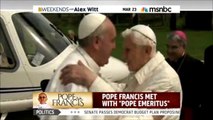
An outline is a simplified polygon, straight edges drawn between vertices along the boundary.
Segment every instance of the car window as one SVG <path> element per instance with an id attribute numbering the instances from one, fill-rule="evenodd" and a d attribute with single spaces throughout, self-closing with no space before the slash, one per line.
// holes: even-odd
<path id="1" fill-rule="evenodd" d="M 39 66 L 44 64 L 52 60 L 53 59 L 63 51 L 70 43 L 70 41 L 53 25 L 42 15 L 37 13 L 29 13 L 25 12 L 27 13 L 18 13 L 13 15 L 12 18 L 15 27 L 26 55 L 29 62 L 32 66 Z"/>
<path id="2" fill-rule="evenodd" d="M 14 56 L 12 52 L 11 48 L 8 42 L 8 37 L 6 35 L 7 32 L 5 28 L 4 30 L 5 26 L 4 28 L 3 25 L 4 23 L 2 19 L 0 19 L 1 24 L 0 25 L 0 68 L 3 69 L 11 69 L 15 67 L 16 66 L 16 62 L 14 58 Z"/>

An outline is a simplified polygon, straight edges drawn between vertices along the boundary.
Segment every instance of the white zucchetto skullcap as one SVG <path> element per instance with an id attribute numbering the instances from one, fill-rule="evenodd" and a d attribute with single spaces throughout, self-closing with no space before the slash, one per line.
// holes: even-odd
<path id="1" fill-rule="evenodd" d="M 140 24 L 138 25 L 136 25 L 129 29 L 126 29 L 122 34 L 126 35 L 124 34 L 129 33 L 131 32 L 129 31 L 135 31 L 143 35 L 151 40 L 155 43 L 157 43 L 155 34 L 152 29 L 148 26 Z"/>
<path id="2" fill-rule="evenodd" d="M 85 16 L 84 17 L 81 21 L 79 25 L 78 32 L 78 37 L 79 39 L 83 39 L 87 37 L 93 33 L 104 21 L 106 18 L 106 16 L 102 14 L 89 14 Z"/>

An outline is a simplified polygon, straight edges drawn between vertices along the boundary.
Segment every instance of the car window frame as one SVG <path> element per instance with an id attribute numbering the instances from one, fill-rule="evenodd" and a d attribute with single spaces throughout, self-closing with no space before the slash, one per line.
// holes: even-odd
<path id="1" fill-rule="evenodd" d="M 6 27 L 4 19 L 1 17 L 0 18 L 0 27 L 2 27 L 3 33 L 5 36 L 5 38 L 11 53 L 14 59 L 14 63 L 15 63 L 14 67 L 10 68 L 2 67 L 0 67 L 0 71 L 3 72 L 14 72 L 18 69 L 20 65 L 20 61 L 19 60 L 16 52 L 11 39 L 9 35 L 9 33 L 7 27 Z"/>

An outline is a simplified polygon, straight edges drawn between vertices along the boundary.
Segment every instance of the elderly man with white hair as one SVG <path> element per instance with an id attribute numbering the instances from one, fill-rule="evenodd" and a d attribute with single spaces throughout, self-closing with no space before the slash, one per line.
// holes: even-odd
<path id="1" fill-rule="evenodd" d="M 180 98 L 182 103 L 182 91 L 180 82 L 179 78 L 177 74 L 174 70 L 165 60 L 164 56 L 158 51 L 156 51 L 156 45 L 157 43 L 155 34 L 152 29 L 148 26 L 144 25 L 136 25 L 129 29 L 127 29 L 121 34 L 124 38 L 124 53 L 125 57 L 128 67 L 131 72 L 130 76 L 126 80 L 126 88 L 122 91 L 127 92 L 180 92 L 181 94 Z M 115 91 L 111 85 L 106 82 L 100 77 L 89 70 L 79 61 L 78 65 L 70 65 L 65 67 L 62 71 L 61 80 L 62 78 L 62 83 L 66 84 L 71 82 L 75 82 L 75 83 L 84 85 L 89 88 L 90 92 L 111 92 Z M 144 118 L 144 116 L 117 116 L 115 117 L 107 117 L 104 119 L 153 119 L 151 118 Z M 179 120 L 179 115 L 174 116 L 170 116 L 153 116 L 154 119 L 171 120 Z M 72 79 L 75 78 L 75 81 Z"/>

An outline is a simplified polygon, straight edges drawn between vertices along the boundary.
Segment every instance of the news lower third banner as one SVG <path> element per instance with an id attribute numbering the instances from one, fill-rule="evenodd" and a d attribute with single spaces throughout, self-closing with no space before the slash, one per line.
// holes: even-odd
<path id="1" fill-rule="evenodd" d="M 79 5 L 75 6 L 57 5 L 34 5 L 33 8 L 33 12 L 36 13 L 180 13 L 180 5 L 113 5 L 98 5 L 94 6 L 88 5 Z"/>
<path id="2" fill-rule="evenodd" d="M 62 92 L 58 93 L 48 92 L 34 92 L 33 95 L 33 109 L 34 115 L 180 115 L 180 93 L 176 92 L 168 92 L 164 93 L 160 92 L 97 92 L 93 93 L 89 92 Z"/>

